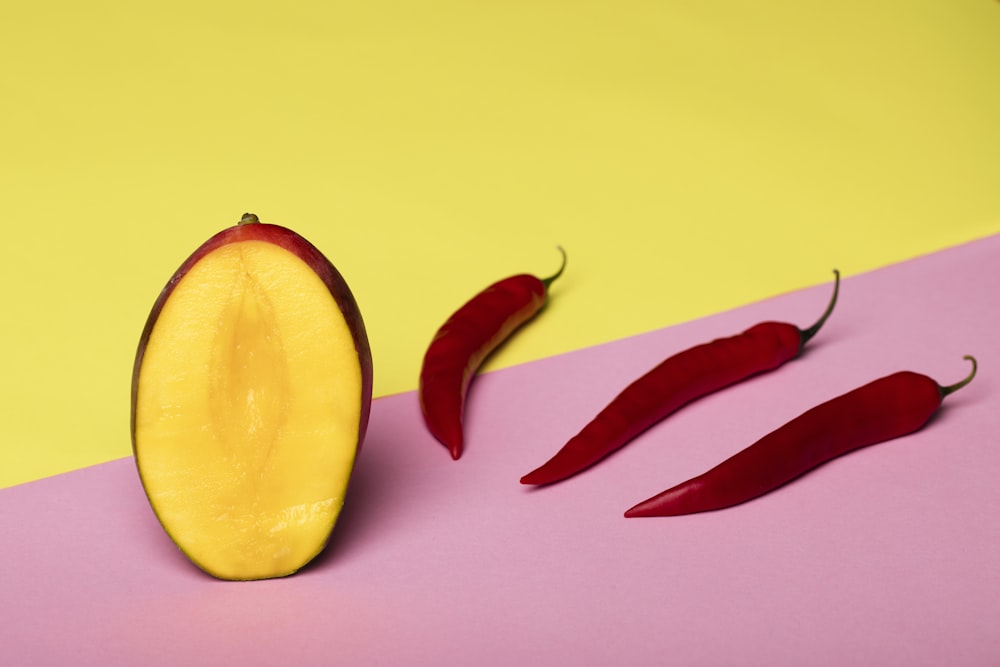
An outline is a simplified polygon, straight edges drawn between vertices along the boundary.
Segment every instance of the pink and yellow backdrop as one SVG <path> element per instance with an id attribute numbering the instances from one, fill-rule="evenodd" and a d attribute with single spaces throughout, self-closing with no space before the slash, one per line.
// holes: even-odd
<path id="1" fill-rule="evenodd" d="M 536 664 L 849 664 L 995 664 L 1000 658 L 1000 422 L 996 403 L 1000 275 L 1000 3 L 986 0 L 935 2 L 431 2 L 421 3 L 64 3 L 19 3 L 1 13 L 0 195 L 7 253 L 0 267 L 0 350 L 0 650 L 9 664 Z M 362 307 L 373 347 L 376 397 L 370 430 L 335 543 L 318 563 L 291 579 L 247 584 L 215 582 L 194 569 L 172 547 L 146 504 L 129 454 L 128 389 L 137 338 L 156 294 L 187 253 L 246 211 L 293 228 L 319 246 L 347 277 Z M 965 374 L 964 353 L 978 356 L 981 375 L 918 435 L 848 456 L 761 500 L 725 512 L 666 520 L 623 520 L 626 507 L 713 464 L 815 403 L 903 367 L 951 382 Z M 825 304 L 833 267 L 845 275 L 839 308 L 809 354 L 777 373 L 692 405 L 593 470 L 561 486 L 531 491 L 517 484 L 628 382 L 674 351 L 773 318 L 808 325 Z M 549 274 L 558 264 L 557 244 L 568 249 L 569 263 L 546 312 L 492 358 L 470 396 L 469 445 L 458 463 L 423 431 L 414 393 L 421 356 L 435 329 L 456 306 L 490 281 L 520 271 Z"/>

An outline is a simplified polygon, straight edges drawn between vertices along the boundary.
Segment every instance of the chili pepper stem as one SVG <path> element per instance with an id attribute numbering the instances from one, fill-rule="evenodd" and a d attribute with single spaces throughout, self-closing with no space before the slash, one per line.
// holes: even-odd
<path id="1" fill-rule="evenodd" d="M 943 398 L 969 384 L 976 375 L 978 366 L 976 359 L 970 355 L 965 355 L 963 359 L 970 361 L 972 365 L 972 369 L 968 376 L 958 382 L 948 386 L 940 387 L 939 389 L 942 398 Z"/>
<path id="2" fill-rule="evenodd" d="M 835 269 L 833 271 L 835 278 L 833 295 L 825 311 L 814 324 L 800 332 L 802 346 L 818 333 L 818 332 L 832 313 L 836 304 L 839 292 L 840 275 L 839 270 Z"/>
<path id="3" fill-rule="evenodd" d="M 547 291 L 552 283 L 561 276 L 566 266 L 567 260 L 567 255 L 564 249 L 560 246 L 556 246 L 562 256 L 562 262 L 556 273 L 547 278 L 541 279 L 541 281 Z"/>

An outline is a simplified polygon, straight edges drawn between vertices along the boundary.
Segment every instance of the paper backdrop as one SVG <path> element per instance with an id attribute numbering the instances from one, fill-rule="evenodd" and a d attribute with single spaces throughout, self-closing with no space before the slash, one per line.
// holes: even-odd
<path id="1" fill-rule="evenodd" d="M 400 428 L 390 412 L 411 410 L 421 356 L 438 325 L 477 289 L 514 272 L 550 274 L 564 246 L 570 259 L 546 312 L 489 360 L 484 377 L 516 378 L 523 368 L 539 391 L 559 392 L 560 379 L 534 364 L 608 348 L 630 356 L 635 335 L 715 334 L 711 318 L 827 284 L 835 267 L 849 280 L 913 263 L 920 291 L 893 277 L 878 295 L 858 288 L 852 308 L 881 307 L 841 321 L 843 341 L 873 336 L 864 354 L 919 367 L 948 381 L 965 372 L 961 354 L 977 353 L 982 373 L 963 401 L 982 409 L 990 399 L 996 328 L 962 330 L 996 313 L 995 237 L 1000 231 L 1000 4 L 994 0 L 745 3 L 551 2 L 176 2 L 161 4 L 56 1 L 14 4 L 0 11 L 0 200 L 6 253 L 0 265 L 0 556 L 25 566 L 0 576 L 3 593 L 36 599 L 0 618 L 26 652 L 52 636 L 52 608 L 123 624 L 135 643 L 117 644 L 85 622 L 63 638 L 64 654 L 151 664 L 142 611 L 181 612 L 186 598 L 164 581 L 180 576 L 196 600 L 209 585 L 164 551 L 129 470 L 128 397 L 134 353 L 150 306 L 174 270 L 201 242 L 248 211 L 298 231 L 325 252 L 350 282 L 364 314 L 374 353 L 376 402 L 372 430 Z M 937 538 L 977 540 L 939 588 L 914 590 L 926 555 L 941 575 L 956 541 L 933 552 L 906 550 L 916 524 L 884 533 L 865 498 L 804 544 L 773 516 L 688 543 L 687 563 L 724 533 L 734 540 L 730 554 L 760 529 L 754 564 L 732 562 L 715 600 L 738 600 L 720 634 L 704 614 L 682 629 L 692 643 L 710 635 L 717 644 L 700 662 L 726 663 L 734 650 L 795 637 L 790 656 L 825 655 L 842 665 L 861 655 L 906 665 L 961 646 L 956 665 L 995 662 L 996 579 L 995 484 L 954 508 L 925 476 L 932 468 L 897 462 L 926 495 L 892 520 L 910 522 L 934 508 Z M 829 569 L 797 571 L 821 594 L 842 595 L 831 619 L 838 636 L 862 637 L 907 599 L 929 613 L 888 630 L 907 651 L 891 655 L 837 647 L 835 636 L 810 633 L 831 618 L 802 597 L 767 597 L 759 582 L 781 575 L 763 569 L 779 552 L 786 567 L 796 553 L 862 558 L 863 546 L 877 562 L 841 588 Z M 414 422 L 365 450 L 354 505 L 365 506 L 395 448 L 430 447 L 428 471 L 487 485 L 476 469 L 444 460 Z M 260 634 L 267 617 L 218 620 L 246 602 L 232 590 L 173 630 L 217 657 L 229 643 L 192 632 L 215 621 L 232 634 Z M 403 616 L 425 592 L 399 571 L 398 588 L 379 592 L 357 571 L 346 587 L 373 624 L 388 609 Z M 965 441 L 959 470 L 996 471 L 980 458 L 997 431 L 954 407 L 932 437 Z M 553 422 L 489 415 L 481 406 L 475 427 L 498 439 L 502 428 L 553 430 L 537 450 L 516 460 L 519 474 L 565 434 Z M 353 531 L 380 531 L 413 566 L 447 557 L 430 540 L 414 551 L 405 532 L 358 509 Z M 606 579 L 606 610 L 625 609 L 631 594 L 649 595 L 642 618 L 659 627 L 656 602 L 677 590 L 618 583 Z M 615 486 L 615 513 L 600 519 L 645 546 L 650 525 L 620 524 L 617 512 L 666 481 L 651 467 L 649 488 Z M 739 619 L 797 614 L 799 626 L 773 637 L 743 635 L 726 644 Z M 425 626 L 409 625 L 383 649 L 409 649 L 414 663 L 442 664 L 443 646 L 419 643 Z M 543 618 L 529 616 L 506 630 L 533 628 L 531 646 L 613 652 L 618 643 L 552 642 Z M 302 579 L 340 576 L 338 557 L 365 562 L 366 542 L 347 530 L 327 562 Z M 432 523 L 467 500 L 427 495 L 433 476 L 411 482 L 423 509 L 411 519 Z M 953 280 L 945 291 L 923 261 L 958 249 L 946 271 L 957 271 L 975 253 L 976 285 Z M 600 405 L 614 381 L 580 377 L 574 417 Z M 477 512 L 452 517 L 456 550 L 482 549 L 462 539 L 500 497 L 488 493 Z M 513 614 L 521 601 L 453 600 L 473 624 L 495 605 Z M 26 574 L 42 554 L 68 554 L 61 580 Z M 302 663 L 320 663 L 333 647 L 279 633 L 276 646 L 297 638 Z M 106 583 L 127 557 L 136 558 L 132 599 Z M 318 610 L 293 584 L 277 590 L 289 614 Z M 534 612 L 585 614 L 586 607 L 537 598 Z M 893 557 L 913 553 L 908 570 L 885 583 L 884 597 L 877 594 Z M 819 373 L 806 384 L 820 397 L 845 386 Z M 765 424 L 717 419 L 742 441 Z M 520 519 L 564 511 L 580 522 L 584 509 L 523 507 Z M 458 657 L 516 644 L 499 633 Z M 604 573 L 620 551 L 607 551 L 584 566 Z M 620 645 L 641 659 L 641 633 L 633 629 Z M 775 410 L 800 393 L 803 384 L 789 384 L 774 399 Z M 554 544 L 518 556 L 550 564 Z M 956 606 L 947 624 L 932 611 L 943 599 Z M 505 579 L 469 589 L 504 595 Z M 348 654 L 364 661 L 378 636 Z M 697 576 L 679 598 L 696 604 Z M 849 594 L 864 592 L 859 615 L 853 617 Z M 70 545 L 58 526 L 82 526 Z M 882 338 L 886 326 L 908 338 L 906 343 Z M 496 655 L 531 659 L 524 646 Z M 774 665 L 783 655 L 766 651 L 752 654 Z M 585 622 L 568 636 L 595 637 Z M 890 535 L 862 546 L 859 535 Z"/>

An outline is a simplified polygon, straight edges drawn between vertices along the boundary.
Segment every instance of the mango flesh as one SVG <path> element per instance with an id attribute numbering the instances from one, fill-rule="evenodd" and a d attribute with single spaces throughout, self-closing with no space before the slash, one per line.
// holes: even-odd
<path id="1" fill-rule="evenodd" d="M 149 501 L 165 531 L 194 563 L 217 578 L 247 580 L 291 575 L 323 550 L 339 515 L 366 426 L 371 394 L 371 356 L 356 304 L 336 270 L 302 238 L 281 227 L 256 223 L 230 228 L 206 243 L 172 278 L 154 308 L 141 341 L 133 381 L 133 443 L 138 470 Z"/>

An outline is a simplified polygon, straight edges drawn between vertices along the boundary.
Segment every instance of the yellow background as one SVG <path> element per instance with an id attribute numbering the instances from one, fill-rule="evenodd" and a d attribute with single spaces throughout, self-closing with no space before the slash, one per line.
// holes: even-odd
<path id="1" fill-rule="evenodd" d="M 558 265 L 557 243 L 569 250 L 569 266 L 554 289 L 551 309 L 489 362 L 493 369 L 665 326 L 829 279 L 833 266 L 849 275 L 1000 231 L 1000 4 L 994 0 L 609 2 L 197 2 L 8 3 L 0 13 L 0 200 L 4 240 L 0 276 L 0 487 L 130 454 L 128 407 L 131 366 L 141 328 L 156 295 L 180 262 L 204 240 L 248 210 L 309 237 L 343 271 L 363 308 L 374 352 L 377 396 L 414 389 L 423 349 L 444 317 L 481 287 L 513 272 L 551 273 Z"/>

